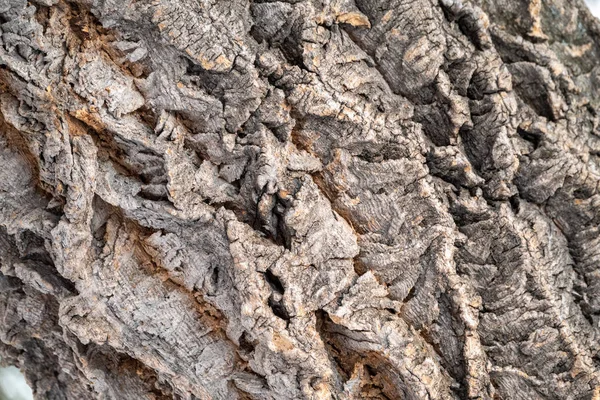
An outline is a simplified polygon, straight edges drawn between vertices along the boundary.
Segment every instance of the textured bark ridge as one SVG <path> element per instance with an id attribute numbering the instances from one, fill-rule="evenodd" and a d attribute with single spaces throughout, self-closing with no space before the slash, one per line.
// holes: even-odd
<path id="1" fill-rule="evenodd" d="M 34 0 L 0 0 L 0 354 L 4 363 L 16 364 L 24 371 L 38 399 L 551 399 L 600 400 L 600 26 L 580 0 Z"/>

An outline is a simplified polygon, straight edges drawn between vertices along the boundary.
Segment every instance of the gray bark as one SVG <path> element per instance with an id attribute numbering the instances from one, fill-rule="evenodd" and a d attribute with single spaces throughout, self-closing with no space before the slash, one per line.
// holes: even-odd
<path id="1" fill-rule="evenodd" d="M 0 0 L 0 357 L 24 371 L 37 399 L 600 399 L 600 41 L 600 24 L 578 0 L 35 0 Z"/>

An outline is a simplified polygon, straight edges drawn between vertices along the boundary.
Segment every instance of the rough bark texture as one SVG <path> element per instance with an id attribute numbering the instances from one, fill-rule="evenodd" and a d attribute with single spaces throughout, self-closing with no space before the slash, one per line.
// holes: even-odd
<path id="1" fill-rule="evenodd" d="M 23 369 L 38 399 L 600 399 L 600 41 L 600 25 L 578 0 L 81 0 L 0 0 L 0 356 Z"/>

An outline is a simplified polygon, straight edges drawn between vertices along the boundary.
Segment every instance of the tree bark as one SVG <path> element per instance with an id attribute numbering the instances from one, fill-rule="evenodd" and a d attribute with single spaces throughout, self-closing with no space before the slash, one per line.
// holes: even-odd
<path id="1" fill-rule="evenodd" d="M 0 0 L 0 357 L 24 371 L 37 399 L 553 399 L 600 400 L 600 62 L 600 24 L 579 0 L 39 0 Z"/>

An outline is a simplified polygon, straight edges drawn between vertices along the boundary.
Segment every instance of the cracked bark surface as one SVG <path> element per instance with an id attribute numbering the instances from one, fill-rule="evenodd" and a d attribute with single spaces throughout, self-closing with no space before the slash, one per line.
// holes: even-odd
<path id="1" fill-rule="evenodd" d="M 580 0 L 126 0 L 0 0 L 0 355 L 3 362 L 21 367 L 38 399 L 550 399 L 600 400 L 600 25 Z"/>

